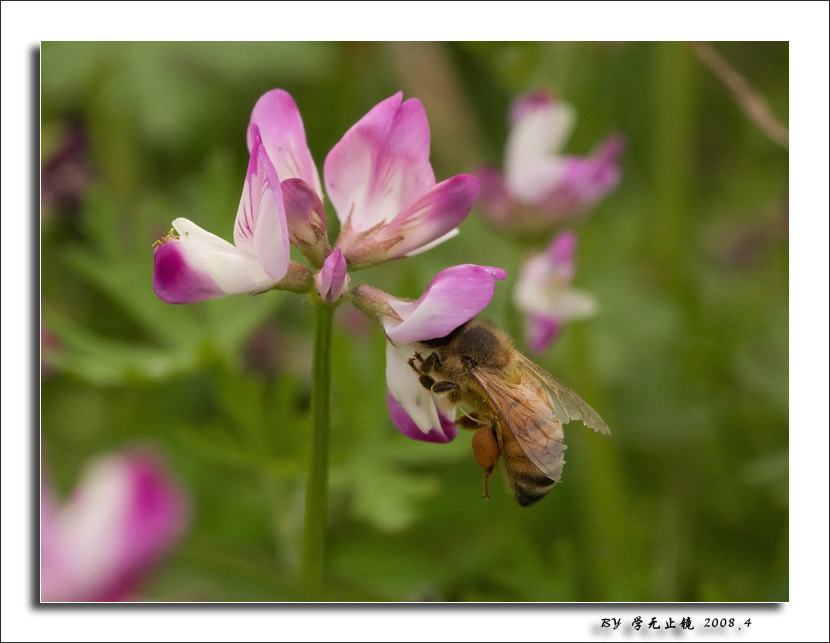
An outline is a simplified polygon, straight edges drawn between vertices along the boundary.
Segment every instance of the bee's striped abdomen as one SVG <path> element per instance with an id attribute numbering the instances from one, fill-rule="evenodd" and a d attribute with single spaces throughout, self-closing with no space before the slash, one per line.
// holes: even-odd
<path id="1" fill-rule="evenodd" d="M 517 501 L 523 507 L 533 504 L 545 496 L 552 488 L 555 482 L 537 470 L 535 473 L 515 473 L 509 477 L 511 486 Z"/>
<path id="2" fill-rule="evenodd" d="M 500 436 L 501 448 L 506 470 L 508 481 L 518 503 L 524 507 L 535 503 L 547 494 L 556 482 L 540 471 L 527 456 L 508 430 L 502 430 Z"/>

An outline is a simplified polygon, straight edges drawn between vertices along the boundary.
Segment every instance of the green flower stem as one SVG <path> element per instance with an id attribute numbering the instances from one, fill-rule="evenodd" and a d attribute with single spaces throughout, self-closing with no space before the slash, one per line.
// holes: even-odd
<path id="1" fill-rule="evenodd" d="M 315 296 L 315 338 L 313 362 L 311 404 L 312 421 L 311 461 L 307 482 L 305 504 L 305 520 L 301 566 L 302 580 L 308 585 L 320 585 L 323 579 L 328 490 L 328 451 L 330 420 L 331 370 L 331 330 L 335 306 L 327 304 Z"/>

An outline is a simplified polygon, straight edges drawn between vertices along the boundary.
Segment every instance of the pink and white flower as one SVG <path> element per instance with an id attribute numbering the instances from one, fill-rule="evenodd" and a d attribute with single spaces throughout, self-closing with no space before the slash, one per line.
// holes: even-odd
<path id="1" fill-rule="evenodd" d="M 625 146 L 623 136 L 613 135 L 597 147 L 589 157 L 563 156 L 560 151 L 574 126 L 575 114 L 572 107 L 544 92 L 536 92 L 519 97 L 511 107 L 511 128 L 506 148 L 503 176 L 498 170 L 486 166 L 477 173 L 481 183 L 480 205 L 485 216 L 497 226 L 520 231 L 540 230 L 586 213 L 604 196 L 616 187 L 620 179 L 619 161 Z"/>
<path id="2" fill-rule="evenodd" d="M 290 265 L 288 228 L 279 178 L 259 135 L 255 135 L 246 177 L 234 228 L 234 245 L 183 218 L 174 219 L 173 225 L 179 236 L 170 235 L 158 242 L 154 255 L 154 269 L 153 290 L 162 301 L 175 304 L 196 302 L 232 294 L 264 291 L 279 286 L 288 275 Z M 303 266 L 294 263 L 295 269 L 302 273 Z"/>
<path id="3" fill-rule="evenodd" d="M 250 160 L 231 244 L 182 217 L 173 222 L 176 232 L 159 241 L 154 256 L 154 292 L 166 303 L 189 303 L 236 293 L 253 293 L 275 288 L 304 293 L 314 287 L 309 269 L 290 260 L 289 247 L 293 243 L 317 270 L 322 269 L 332 251 L 327 236 L 322 184 L 306 141 L 304 126 L 296 105 L 289 93 L 275 88 L 261 97 L 253 109 L 247 135 Z M 342 137 L 327 156 L 324 167 L 326 189 L 342 226 L 337 246 L 347 267 L 353 270 L 424 251 L 457 234 L 457 225 L 469 214 L 478 192 L 478 179 L 471 175 L 458 175 L 437 184 L 429 160 L 430 134 L 425 112 L 418 99 L 403 100 L 400 92 L 376 105 Z M 317 282 L 331 275 L 331 263 L 327 275 L 318 274 Z"/>
<path id="4" fill-rule="evenodd" d="M 502 269 L 469 264 L 451 267 L 439 272 L 418 300 L 398 299 L 369 286 L 362 285 L 352 290 L 352 299 L 357 307 L 380 322 L 387 336 L 386 366 L 388 410 L 395 426 L 408 437 L 419 440 L 438 442 L 450 442 L 457 433 L 454 410 L 444 396 L 435 394 L 423 387 L 408 362 L 415 352 L 424 349 L 417 342 L 444 337 L 482 311 L 489 303 L 494 293 L 495 281 L 504 279 L 507 275 Z"/>
<path id="5" fill-rule="evenodd" d="M 133 450 L 124 453 L 102 457 L 91 463 L 68 504 L 60 506 L 44 482 L 41 493 L 41 600 L 48 602 L 129 601 L 136 584 L 154 564 L 179 541 L 189 521 L 190 510 L 187 497 L 155 455 L 145 450 Z"/>
<path id="6" fill-rule="evenodd" d="M 577 237 L 575 233 L 568 231 L 557 236 L 545 251 L 533 256 L 523 264 L 518 282 L 513 294 L 516 305 L 526 315 L 526 334 L 529 348 L 537 354 L 543 352 L 559 334 L 566 322 L 587 318 L 593 315 L 597 308 L 596 300 L 588 293 L 571 287 L 575 271 L 575 252 Z"/>

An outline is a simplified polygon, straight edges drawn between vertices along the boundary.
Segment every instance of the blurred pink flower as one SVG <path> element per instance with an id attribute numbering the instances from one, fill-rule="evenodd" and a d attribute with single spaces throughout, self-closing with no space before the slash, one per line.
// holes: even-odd
<path id="1" fill-rule="evenodd" d="M 568 231 L 558 235 L 544 252 L 534 255 L 523 264 L 518 282 L 513 294 L 516 305 L 526 315 L 526 334 L 529 347 L 535 353 L 543 353 L 557 336 L 565 322 L 586 318 L 594 314 L 597 307 L 595 299 L 589 293 L 570 287 L 575 271 L 575 252 L 577 237 L 575 233 Z"/>
<path id="2" fill-rule="evenodd" d="M 455 412 L 444 396 L 435 394 L 423 387 L 413 373 L 408 361 L 417 350 L 424 350 L 417 342 L 444 337 L 482 311 L 489 303 L 494 293 L 495 281 L 505 279 L 506 273 L 498 268 L 466 264 L 451 267 L 439 272 L 418 300 L 399 299 L 366 285 L 358 286 L 353 292 L 352 298 L 356 306 L 381 323 L 387 336 L 386 366 L 388 410 L 395 426 L 408 437 L 419 440 L 437 442 L 450 442 L 456 435 Z"/>
<path id="3" fill-rule="evenodd" d="M 560 150 L 572 130 L 575 120 L 574 110 L 568 105 L 544 92 L 536 92 L 519 97 L 511 107 L 511 128 L 506 147 L 503 175 L 495 168 L 485 167 L 478 172 L 481 188 L 479 204 L 485 217 L 498 227 L 522 232 L 542 230 L 587 213 L 600 199 L 616 187 L 620 179 L 619 161 L 625 146 L 624 137 L 615 134 L 598 146 L 590 156 L 584 157 L 561 155 Z"/>
<path id="4" fill-rule="evenodd" d="M 99 458 L 90 464 L 68 504 L 60 507 L 44 481 L 41 491 L 41 600 L 45 602 L 90 602 L 130 600 L 137 583 L 149 570 L 181 537 L 189 521 L 189 503 L 184 493 L 152 452 L 134 449 L 123 453 Z"/>
<path id="5" fill-rule="evenodd" d="M 54 369 L 51 363 L 51 358 L 60 350 L 60 343 L 56 337 L 41 323 L 40 329 L 41 333 L 40 344 L 40 363 L 41 379 L 53 375 Z"/>
<path id="6" fill-rule="evenodd" d="M 86 192 L 94 179 L 94 175 L 90 161 L 89 146 L 89 136 L 85 127 L 75 124 L 68 126 L 60 145 L 54 154 L 43 166 L 41 172 L 41 205 L 44 211 L 56 207 L 72 212 L 79 210 Z"/>

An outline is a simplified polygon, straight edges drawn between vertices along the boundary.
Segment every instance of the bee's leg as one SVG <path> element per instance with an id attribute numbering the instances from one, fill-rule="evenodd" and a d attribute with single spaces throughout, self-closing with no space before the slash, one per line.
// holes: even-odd
<path id="1" fill-rule="evenodd" d="M 431 353 L 426 360 L 422 357 L 420 353 L 416 352 L 407 362 L 414 372 L 420 375 L 425 375 L 433 371 L 436 367 L 440 365 L 440 361 L 435 353 Z M 420 363 L 416 366 L 416 359 Z"/>
<path id="2" fill-rule="evenodd" d="M 434 393 L 449 393 L 451 398 L 453 392 L 458 391 L 459 387 L 458 385 L 452 382 L 446 381 L 442 381 L 438 382 L 435 382 L 431 389 Z"/>
<path id="3" fill-rule="evenodd" d="M 437 354 L 433 352 L 424 360 L 420 354 L 416 352 L 413 357 L 409 359 L 407 363 L 419 375 L 419 381 L 423 387 L 432 392 L 438 394 L 445 394 L 450 402 L 454 404 L 460 399 L 461 393 L 460 387 L 455 383 L 447 381 L 436 381 L 429 373 L 435 371 L 437 373 L 441 363 Z M 416 366 L 415 361 L 420 361 L 420 366 Z"/>
<path id="4" fill-rule="evenodd" d="M 426 359 L 422 361 L 421 367 L 421 372 L 428 373 L 438 369 L 440 367 L 441 363 L 437 353 L 433 352 Z"/>
<path id="5" fill-rule="evenodd" d="M 460 397 L 460 387 L 455 383 L 447 381 L 436 381 L 430 376 L 422 373 L 419 377 L 419 381 L 423 387 L 432 392 L 438 394 L 444 394 L 452 404 L 456 404 Z"/>
<path id="6" fill-rule="evenodd" d="M 460 388 L 457 384 L 447 381 L 437 381 L 428 374 L 440 366 L 440 361 L 436 353 L 432 353 L 424 360 L 420 354 L 416 352 L 413 357 L 408 360 L 409 365 L 419 376 L 419 381 L 424 388 L 438 394 L 447 394 L 450 401 L 454 402 L 458 401 Z M 416 366 L 415 362 L 417 359 L 421 362 L 420 366 Z"/>
<path id="7" fill-rule="evenodd" d="M 423 387 L 430 391 L 432 391 L 436 385 L 435 379 L 428 375 L 422 374 L 419 377 L 419 381 Z"/>
<path id="8" fill-rule="evenodd" d="M 463 429 L 472 430 L 478 430 L 486 423 L 479 418 L 479 414 L 475 411 L 470 413 L 465 413 L 456 419 L 456 424 Z"/>
<path id="9" fill-rule="evenodd" d="M 458 401 L 460 394 L 460 387 L 455 383 L 447 381 L 437 381 L 432 377 L 416 369 L 419 374 L 419 381 L 424 388 L 434 393 L 441 394 L 446 394 L 449 400 L 454 403 Z"/>
<path id="10" fill-rule="evenodd" d="M 425 359 L 424 359 L 419 352 L 415 352 L 413 356 L 407 362 L 413 370 L 419 373 L 428 374 L 440 366 L 440 360 L 437 354 L 433 352 Z M 416 359 L 419 363 L 419 365 L 415 365 Z"/>
<path id="11" fill-rule="evenodd" d="M 498 441 L 493 426 L 484 426 L 477 430 L 472 439 L 472 444 L 474 456 L 477 462 L 484 471 L 484 498 L 489 498 L 489 480 L 494 470 L 500 456 L 500 451 Z"/>
<path id="12" fill-rule="evenodd" d="M 421 385 L 428 390 L 431 390 L 435 384 L 435 379 L 425 374 L 429 371 L 424 371 L 422 366 L 416 366 L 415 362 L 416 358 L 422 365 L 424 361 L 420 353 L 416 352 L 413 357 L 408 360 L 408 364 L 416 374 L 418 374 Z"/>

